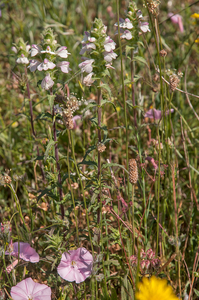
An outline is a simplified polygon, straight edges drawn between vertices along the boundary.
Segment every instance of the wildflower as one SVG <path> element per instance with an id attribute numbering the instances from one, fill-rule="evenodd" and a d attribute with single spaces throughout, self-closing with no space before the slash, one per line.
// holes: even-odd
<path id="1" fill-rule="evenodd" d="M 79 115 L 77 115 L 72 118 L 73 122 L 73 126 L 74 124 L 73 129 L 76 129 L 78 126 L 76 122 L 76 120 L 81 119 L 81 116 Z"/>
<path id="2" fill-rule="evenodd" d="M 116 43 L 108 36 L 105 38 L 104 47 L 105 51 L 108 52 L 112 52 L 110 51 L 115 49 L 115 47 Z"/>
<path id="3" fill-rule="evenodd" d="M 31 57 L 33 57 L 37 55 L 37 54 L 41 52 L 41 51 L 40 47 L 34 44 L 33 43 L 31 50 L 30 51 Z"/>
<path id="4" fill-rule="evenodd" d="M 92 72 L 90 73 L 85 77 L 84 76 L 83 83 L 87 86 L 91 86 L 94 81 L 92 78 L 92 75 L 95 73 Z"/>
<path id="5" fill-rule="evenodd" d="M 47 74 L 45 78 L 42 80 L 41 85 L 42 89 L 48 90 L 54 85 L 54 81 L 51 79 L 50 74 Z"/>
<path id="6" fill-rule="evenodd" d="M 82 72 L 91 73 L 93 69 L 92 63 L 94 62 L 94 59 L 86 59 L 86 60 L 79 64 L 79 68 L 80 67 Z"/>
<path id="7" fill-rule="evenodd" d="M 149 25 L 149 23 L 147 22 L 140 22 L 139 25 L 140 30 L 145 33 L 148 31 L 149 32 L 150 32 Z"/>
<path id="8" fill-rule="evenodd" d="M 199 18 L 199 14 L 197 13 L 195 13 L 190 16 L 193 18 L 198 19 Z"/>
<path id="9" fill-rule="evenodd" d="M 149 279 L 145 277 L 143 278 L 142 282 L 138 283 L 138 287 L 139 291 L 137 292 L 136 293 L 136 299 L 139 300 L 178 300 L 180 299 L 176 296 L 175 295 L 172 289 L 172 287 L 167 285 L 167 281 L 165 279 L 161 279 L 154 276 L 153 276 Z"/>
<path id="10" fill-rule="evenodd" d="M 132 38 L 132 34 L 129 30 L 125 30 L 121 36 L 121 38 L 128 39 L 126 40 L 131 40 Z"/>
<path id="11" fill-rule="evenodd" d="M 27 279 L 23 280 L 20 282 L 15 286 L 11 288 L 11 295 L 12 299 L 17 300 L 50 300 L 51 298 L 51 288 L 44 284 L 40 284 L 33 281 L 32 278 L 25 278 Z"/>
<path id="12" fill-rule="evenodd" d="M 31 261 L 29 262 L 34 263 L 39 262 L 39 256 L 37 252 L 27 243 L 19 242 L 20 243 L 16 242 L 15 243 L 11 244 L 13 243 L 10 244 L 11 248 L 10 251 L 6 251 L 5 254 L 6 255 L 11 255 L 18 258 L 18 257 L 26 261 Z M 18 254 L 18 250 L 19 248 L 19 252 Z"/>
<path id="13" fill-rule="evenodd" d="M 69 62 L 65 61 L 61 61 L 63 62 L 59 62 L 57 65 L 57 67 L 61 67 L 60 68 L 63 73 L 68 73 L 70 69 L 69 66 Z"/>
<path id="14" fill-rule="evenodd" d="M 117 55 L 117 54 L 112 51 L 114 50 L 109 51 L 111 52 L 106 52 L 105 50 L 104 54 L 103 52 L 105 61 L 110 62 L 114 59 L 116 59 Z"/>
<path id="15" fill-rule="evenodd" d="M 64 279 L 70 282 L 76 281 L 74 282 L 79 283 L 85 281 L 85 279 L 91 275 L 92 268 L 93 262 L 93 258 L 89 251 L 88 251 L 84 248 L 79 248 L 76 250 L 70 250 L 67 254 L 67 252 L 63 253 L 62 256 L 61 261 L 57 269 L 59 275 Z"/>
<path id="16" fill-rule="evenodd" d="M 158 120 L 162 118 L 162 114 L 161 110 L 151 109 L 145 113 L 144 117 L 147 118 Z M 167 110 L 165 113 L 165 115 L 169 115 L 170 111 L 172 114 L 174 111 L 174 109 L 169 109 L 171 110 Z"/>
<path id="17" fill-rule="evenodd" d="M 178 14 L 169 13 L 168 16 L 174 24 L 178 24 L 180 32 L 183 32 L 184 30 L 182 19 L 182 16 Z"/>
<path id="18" fill-rule="evenodd" d="M 65 46 L 61 46 L 63 47 L 58 48 L 55 53 L 60 57 L 63 58 L 67 58 L 70 53 L 68 53 L 67 49 L 66 51 L 67 47 Z"/>
<path id="19" fill-rule="evenodd" d="M 134 28 L 133 27 L 133 25 L 129 19 L 127 17 L 125 20 L 121 18 L 119 20 L 119 27 L 123 29 L 127 29 L 125 28 L 130 29 Z M 115 26 L 118 26 L 118 23 L 116 23 Z"/>
<path id="20" fill-rule="evenodd" d="M 37 67 L 37 68 L 39 71 L 43 71 L 43 70 L 45 71 L 49 69 L 54 69 L 56 65 L 52 62 L 51 62 L 47 59 L 45 58 L 42 64 L 41 62 Z"/>
<path id="21" fill-rule="evenodd" d="M 30 60 L 30 65 L 28 67 L 32 73 L 33 72 L 34 72 L 40 64 L 40 62 L 36 60 Z"/>
<path id="22" fill-rule="evenodd" d="M 20 57 L 15 61 L 19 64 L 29 64 L 29 62 L 28 58 L 23 55 L 25 54 L 21 54 L 21 57 Z"/>

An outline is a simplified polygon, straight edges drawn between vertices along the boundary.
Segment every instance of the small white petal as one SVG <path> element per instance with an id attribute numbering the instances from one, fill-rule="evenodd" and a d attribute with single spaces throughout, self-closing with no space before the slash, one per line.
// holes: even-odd
<path id="1" fill-rule="evenodd" d="M 41 85 L 42 89 L 47 90 L 48 90 L 54 85 L 54 81 L 51 79 L 50 74 L 47 74 L 45 78 L 42 80 Z"/>
<path id="2" fill-rule="evenodd" d="M 63 73 L 67 73 L 70 72 L 68 71 L 72 69 L 69 68 L 69 62 L 65 61 L 61 61 L 63 62 L 59 62 L 57 65 L 57 67 L 61 67 L 60 68 Z"/>
<path id="3" fill-rule="evenodd" d="M 40 64 L 40 62 L 36 60 L 30 60 L 30 65 L 28 67 L 32 73 L 33 72 L 34 72 Z"/>

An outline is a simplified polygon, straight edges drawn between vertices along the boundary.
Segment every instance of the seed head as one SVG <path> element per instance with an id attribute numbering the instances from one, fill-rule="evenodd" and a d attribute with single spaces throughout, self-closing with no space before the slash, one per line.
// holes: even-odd
<path id="1" fill-rule="evenodd" d="M 129 162 L 129 180 L 131 184 L 136 184 L 138 179 L 138 174 L 137 163 L 135 159 L 130 159 Z"/>

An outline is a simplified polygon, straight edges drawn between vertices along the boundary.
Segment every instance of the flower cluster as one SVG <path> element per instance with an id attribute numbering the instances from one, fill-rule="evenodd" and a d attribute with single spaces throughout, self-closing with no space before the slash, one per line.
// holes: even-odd
<path id="1" fill-rule="evenodd" d="M 140 30 L 145 33 L 148 31 L 150 31 L 148 23 L 144 21 L 141 11 L 137 9 L 136 4 L 134 3 L 130 3 L 128 8 L 127 17 L 124 19 L 120 18 L 119 22 L 120 32 L 121 34 L 122 32 L 121 38 L 123 38 L 129 40 L 129 45 L 134 51 L 137 47 L 137 43 L 139 38 L 139 30 Z M 118 22 L 114 25 L 118 28 Z M 116 34 L 118 34 L 118 30 L 117 28 Z"/>
<path id="2" fill-rule="evenodd" d="M 116 43 L 106 34 L 107 27 L 103 24 L 101 20 L 96 18 L 93 24 L 93 27 L 90 32 L 85 32 L 85 35 L 82 41 L 82 48 L 80 52 L 81 55 L 84 55 L 85 53 L 89 54 L 89 58 L 83 56 L 82 58 L 83 62 L 79 64 L 82 73 L 86 72 L 88 75 L 83 79 L 83 83 L 88 86 L 91 86 L 94 81 L 94 77 L 99 78 L 103 77 L 108 74 L 107 71 L 108 68 L 112 68 L 112 59 L 116 59 L 117 55 L 114 51 Z"/>
<path id="3" fill-rule="evenodd" d="M 140 271 L 146 273 L 152 273 L 153 271 L 153 270 L 158 268 L 160 264 L 160 260 L 157 258 L 155 258 L 155 254 L 152 249 L 148 249 L 146 253 L 145 253 L 143 249 L 141 249 L 140 256 Z M 138 259 L 136 255 L 132 255 L 130 258 L 131 263 L 133 267 L 137 267 Z"/>
<path id="4" fill-rule="evenodd" d="M 29 63 L 29 58 L 28 60 L 29 53 L 29 49 L 30 51 L 31 46 L 26 44 L 23 40 L 22 38 L 19 38 L 18 42 L 15 44 L 14 45 L 11 49 L 17 56 L 16 62 L 17 64 L 28 65 Z"/>
<path id="5" fill-rule="evenodd" d="M 67 129 L 72 130 L 70 129 L 74 129 L 77 127 L 76 120 L 81 118 L 82 117 L 78 116 L 73 117 L 73 113 L 79 108 L 79 102 L 75 96 L 74 95 L 70 95 L 70 96 L 65 98 L 64 96 L 58 95 L 57 95 L 55 99 L 55 101 L 63 103 L 61 107 L 59 104 L 56 104 L 54 108 L 55 110 L 55 114 L 61 116 L 62 118 L 62 120 L 59 119 L 58 122 L 65 125 Z M 62 102 L 59 100 L 62 99 Z"/>
<path id="6" fill-rule="evenodd" d="M 49 90 L 54 84 L 54 73 L 58 70 L 55 68 L 59 68 L 63 73 L 68 73 L 70 69 L 69 68 L 69 62 L 64 60 L 65 61 L 59 61 L 61 57 L 61 59 L 66 59 L 70 53 L 67 52 L 67 47 L 58 45 L 52 30 L 48 28 L 44 31 L 42 44 L 41 46 L 33 44 L 30 50 L 31 57 L 36 57 L 36 56 L 40 58 L 40 60 L 35 59 L 31 59 L 28 67 L 31 72 L 38 71 L 44 71 L 45 76 L 41 83 L 41 87 L 45 90 Z"/>
<path id="7" fill-rule="evenodd" d="M 70 282 L 80 283 L 84 281 L 91 275 L 93 267 L 93 257 L 88 250 L 82 247 L 75 250 L 71 250 L 62 254 L 61 262 L 57 268 L 58 274 L 64 279 Z M 27 278 L 20 282 L 15 286 L 11 288 L 11 295 L 14 300 L 25 300 L 27 299 L 36 300 L 40 299 L 49 300 L 51 299 L 51 288 L 44 284 L 40 284 L 33 281 L 32 278 Z M 11 255 L 22 259 L 34 263 L 39 261 L 39 256 L 36 252 L 28 243 L 17 242 L 9 245 L 9 251 L 6 251 L 5 255 Z M 8 273 L 18 264 L 18 258 L 11 265 L 6 268 Z"/>

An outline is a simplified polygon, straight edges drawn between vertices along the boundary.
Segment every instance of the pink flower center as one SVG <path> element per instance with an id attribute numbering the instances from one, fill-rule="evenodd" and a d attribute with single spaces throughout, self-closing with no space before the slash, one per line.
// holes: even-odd
<path id="1" fill-rule="evenodd" d="M 76 262 L 75 261 L 71 261 L 71 265 L 74 269 L 76 265 Z"/>
<path id="2" fill-rule="evenodd" d="M 31 295 L 28 295 L 28 300 L 33 300 L 33 299 Z"/>

